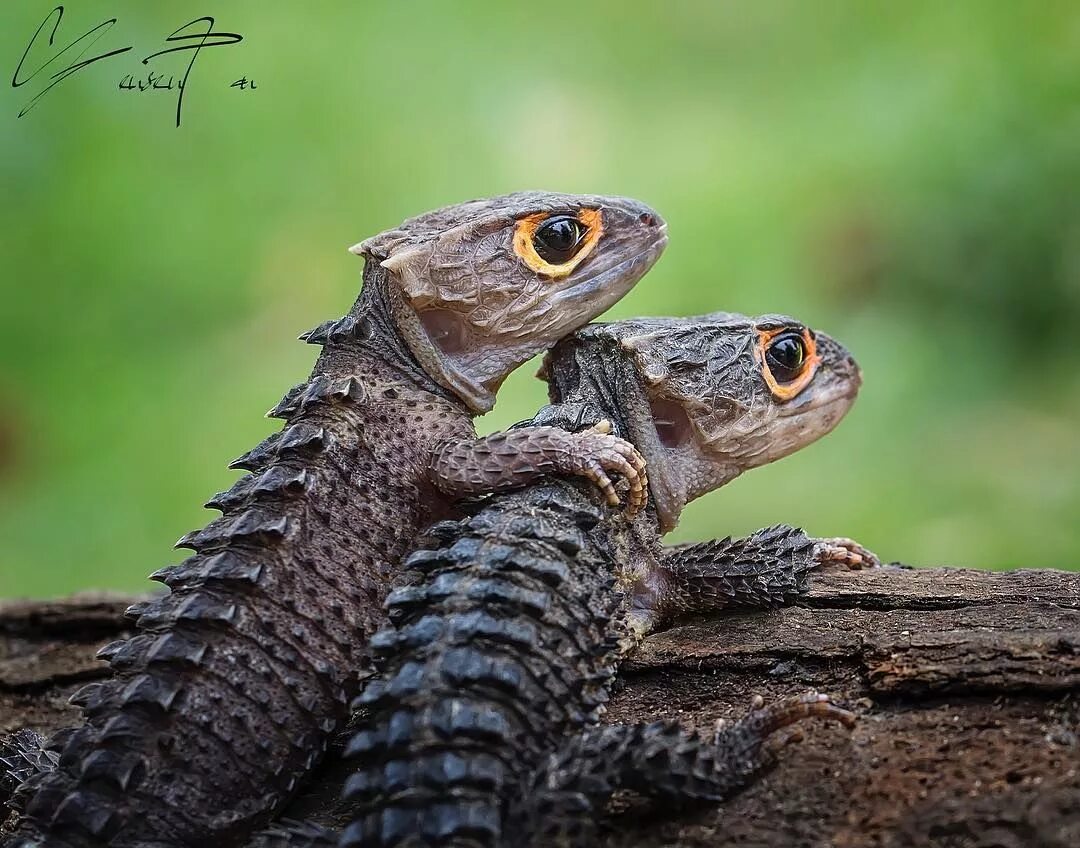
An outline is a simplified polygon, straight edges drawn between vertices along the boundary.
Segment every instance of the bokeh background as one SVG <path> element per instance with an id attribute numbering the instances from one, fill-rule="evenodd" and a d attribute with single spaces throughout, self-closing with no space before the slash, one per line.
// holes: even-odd
<path id="1" fill-rule="evenodd" d="M 199 504 L 236 478 L 224 465 L 276 427 L 261 414 L 308 372 L 317 349 L 293 341 L 298 333 L 349 308 L 362 268 L 344 247 L 421 211 L 463 199 L 532 187 L 632 195 L 653 204 L 670 221 L 671 245 L 656 269 L 608 315 L 786 311 L 845 341 L 864 365 L 865 389 L 849 418 L 828 438 L 693 505 L 677 535 L 682 540 L 743 532 L 783 519 L 817 534 L 854 536 L 889 559 L 998 568 L 1080 566 L 1080 10 L 1075 4 L 710 2 L 448 3 L 142 3 L 70 2 L 56 39 L 62 45 L 111 15 L 120 19 L 94 51 L 133 44 L 131 53 L 94 64 L 57 86 L 22 120 L 15 117 L 43 78 L 0 97 L 0 240 L 0 596 L 58 594 L 86 588 L 141 588 L 146 573 L 176 558 L 170 543 L 211 517 Z M 245 41 L 199 55 L 186 91 L 182 128 L 174 129 L 175 92 L 119 92 L 116 83 L 180 25 L 209 11 Z M 0 9 L 0 63 L 9 75 L 51 3 L 18 2 Z M 509 381 L 482 432 L 527 417 L 545 396 L 528 366 Z M 180 73 L 189 57 L 156 59 L 154 68 Z M 256 81 L 256 91 L 228 87 L 243 75 Z"/>

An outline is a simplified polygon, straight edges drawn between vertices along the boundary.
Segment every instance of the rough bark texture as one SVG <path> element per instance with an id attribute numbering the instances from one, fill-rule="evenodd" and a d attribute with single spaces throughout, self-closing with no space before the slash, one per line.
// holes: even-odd
<path id="1" fill-rule="evenodd" d="M 728 803 L 676 810 L 633 797 L 618 798 L 604 828 L 606 846 L 826 845 L 845 846 L 1074 846 L 1080 844 L 1080 574 L 1043 571 L 988 573 L 967 570 L 884 570 L 819 576 L 799 606 L 767 613 L 739 613 L 693 622 L 650 638 L 621 672 L 625 687 L 612 702 L 606 720 L 631 723 L 669 716 L 710 731 L 716 719 L 738 717 L 756 692 L 769 700 L 815 687 L 853 705 L 861 716 L 854 731 L 807 722 L 807 740 L 788 751 L 775 771 Z M 132 598 L 95 596 L 53 602 L 0 604 L 0 733 L 29 725 L 48 733 L 80 718 L 65 699 L 81 683 L 106 674 L 106 666 L 92 657 L 98 646 L 126 634 L 122 611 Z M 295 800 L 287 813 L 335 822 L 331 810 L 343 771 L 332 756 L 309 793 Z"/>

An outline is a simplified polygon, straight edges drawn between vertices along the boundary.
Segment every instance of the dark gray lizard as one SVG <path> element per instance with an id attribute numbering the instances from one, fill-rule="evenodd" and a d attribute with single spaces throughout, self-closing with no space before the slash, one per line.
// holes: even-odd
<path id="1" fill-rule="evenodd" d="M 545 363 L 553 404 L 533 421 L 577 428 L 605 416 L 646 456 L 655 508 L 638 517 L 604 514 L 594 494 L 570 481 L 550 482 L 486 500 L 469 519 L 438 523 L 428 532 L 434 548 L 416 552 L 405 562 L 416 580 L 392 592 L 387 601 L 391 624 L 371 639 L 379 672 L 356 702 L 365 718 L 345 753 L 356 763 L 344 792 L 352 821 L 339 836 L 308 824 L 277 826 L 259 837 L 260 846 L 516 846 L 528 843 L 588 845 L 598 806 L 619 786 L 672 798 L 721 799 L 746 783 L 800 733 L 792 724 L 811 715 L 850 723 L 854 717 L 815 693 L 766 706 L 755 702 L 747 715 L 707 741 L 669 721 L 639 726 L 596 726 L 620 659 L 639 637 L 681 613 L 716 610 L 730 604 L 768 606 L 789 601 L 805 589 L 807 571 L 825 562 L 851 562 L 857 553 L 786 526 L 769 527 L 745 538 L 663 549 L 658 532 L 675 524 L 683 504 L 751 469 L 797 450 L 831 430 L 852 404 L 861 381 L 858 368 L 842 346 L 786 317 L 749 319 L 727 314 L 689 319 L 638 320 L 585 328 L 556 347 Z"/>
<path id="2" fill-rule="evenodd" d="M 341 727 L 367 661 L 367 638 L 384 619 L 382 603 L 396 568 L 420 527 L 451 513 L 451 496 L 493 490 L 549 472 L 582 474 L 599 484 L 613 501 L 608 470 L 639 479 L 640 461 L 629 444 L 608 435 L 539 428 L 476 439 L 470 417 L 491 407 L 496 390 L 509 371 L 616 302 L 653 265 L 666 243 L 666 225 L 650 208 L 629 199 L 530 192 L 457 205 L 420 216 L 352 248 L 366 259 L 362 292 L 349 314 L 301 336 L 324 347 L 310 379 L 289 392 L 268 415 L 286 420 L 286 427 L 231 464 L 251 473 L 208 502 L 224 515 L 178 542 L 196 555 L 151 576 L 173 590 L 164 598 L 131 608 L 139 634 L 101 649 L 115 672 L 110 681 L 88 685 L 72 698 L 85 711 L 85 725 L 57 733 L 49 743 L 59 767 L 32 775 L 15 796 L 24 813 L 19 835 L 9 844 L 151 846 L 229 844 L 269 818 L 320 759 L 332 734 Z M 461 459 L 469 460 L 469 475 L 456 473 Z M 643 498 L 631 491 L 631 509 Z"/>

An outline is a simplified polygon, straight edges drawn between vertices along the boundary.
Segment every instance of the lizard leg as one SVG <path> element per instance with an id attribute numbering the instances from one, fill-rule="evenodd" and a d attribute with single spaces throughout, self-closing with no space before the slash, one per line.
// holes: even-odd
<path id="1" fill-rule="evenodd" d="M 0 740 L 0 804 L 10 804 L 16 788 L 33 774 L 49 772 L 54 769 L 59 758 L 56 753 L 45 749 L 46 738 L 32 729 L 21 729 Z M 0 823 L 4 819 L 0 815 Z"/>
<path id="2" fill-rule="evenodd" d="M 845 537 L 815 539 L 820 547 L 818 558 L 820 566 L 827 567 L 834 565 L 853 570 L 859 570 L 865 568 L 876 568 L 881 566 L 881 560 L 871 551 L 852 539 Z"/>
<path id="3" fill-rule="evenodd" d="M 520 487 L 548 475 L 581 475 L 600 487 L 610 505 L 618 505 L 619 499 L 609 474 L 621 474 L 629 484 L 627 514 L 631 516 L 643 507 L 647 497 L 647 482 L 644 459 L 630 443 L 611 434 L 609 422 L 602 421 L 584 432 L 572 433 L 557 427 L 536 426 L 496 433 L 486 437 L 443 444 L 433 454 L 431 472 L 434 483 L 447 494 L 458 497 L 478 495 Z"/>
<path id="4" fill-rule="evenodd" d="M 631 618 L 636 632 L 641 635 L 660 629 L 663 623 L 676 616 L 693 613 L 711 613 L 733 606 L 771 608 L 790 602 L 807 589 L 807 572 L 819 564 L 819 544 L 799 529 L 786 525 L 778 525 L 757 531 L 749 537 L 667 547 L 659 564 L 634 585 Z"/>
<path id="5" fill-rule="evenodd" d="M 523 816 L 529 818 L 528 828 L 536 827 L 554 844 L 590 844 L 587 836 L 598 809 L 617 789 L 630 789 L 645 795 L 676 800 L 723 800 L 751 782 L 758 775 L 776 763 L 783 748 L 804 738 L 802 730 L 792 726 L 804 718 L 817 717 L 837 721 L 850 728 L 855 722 L 855 715 L 832 704 L 827 696 L 813 692 L 766 705 L 760 697 L 755 698 L 748 713 L 736 722 L 719 726 L 709 741 L 669 720 L 639 725 L 617 725 L 588 728 L 555 753 L 528 797 L 533 800 Z"/>

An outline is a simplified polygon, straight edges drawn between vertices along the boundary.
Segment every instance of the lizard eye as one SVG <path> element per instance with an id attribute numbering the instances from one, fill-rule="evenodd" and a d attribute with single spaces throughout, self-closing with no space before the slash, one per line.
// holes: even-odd
<path id="1" fill-rule="evenodd" d="M 563 215 L 550 218 L 538 227 L 533 235 L 533 247 L 540 258 L 554 266 L 567 262 L 577 250 L 586 231 L 575 218 Z"/>
<path id="2" fill-rule="evenodd" d="M 773 396 L 780 401 L 788 401 L 800 394 L 812 381 L 821 360 L 816 351 L 816 338 L 809 329 L 760 329 L 757 351 L 764 379 Z"/>
<path id="3" fill-rule="evenodd" d="M 602 214 L 599 209 L 581 209 L 577 215 L 537 213 L 519 219 L 514 230 L 513 243 L 514 251 L 527 267 L 538 274 L 557 280 L 568 275 L 587 257 L 597 244 L 603 231 Z"/>
<path id="4" fill-rule="evenodd" d="M 806 358 L 806 351 L 805 344 L 800 335 L 793 333 L 786 333 L 775 338 L 766 350 L 766 363 L 778 383 L 789 383 L 799 376 Z"/>

